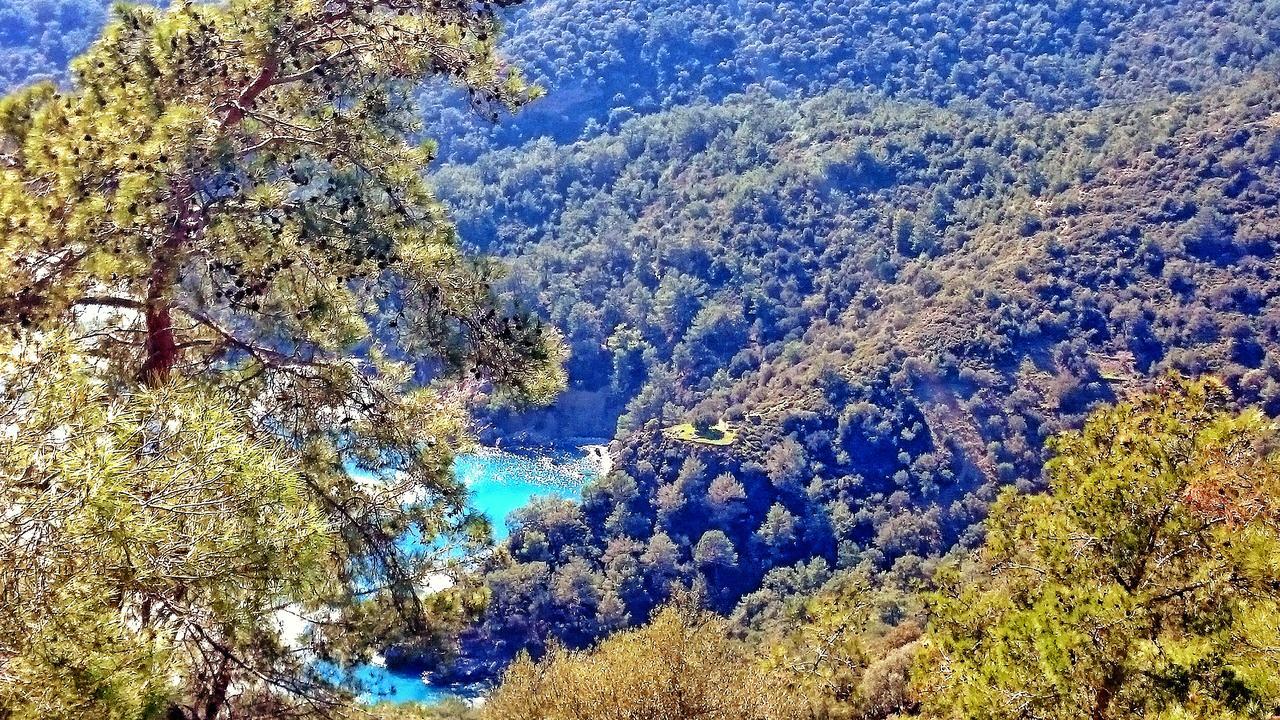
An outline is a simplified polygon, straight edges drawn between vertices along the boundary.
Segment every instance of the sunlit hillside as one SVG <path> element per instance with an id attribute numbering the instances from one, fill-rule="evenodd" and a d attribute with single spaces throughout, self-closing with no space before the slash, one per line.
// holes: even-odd
<path id="1" fill-rule="evenodd" d="M 0 13 L 0 501 L 0 719 L 466 718 L 473 720 L 1273 719 L 1280 710 L 1280 131 L 1280 3 L 1251 0 L 818 0 L 239 0 L 110 6 L 97 0 L 13 0 Z"/>

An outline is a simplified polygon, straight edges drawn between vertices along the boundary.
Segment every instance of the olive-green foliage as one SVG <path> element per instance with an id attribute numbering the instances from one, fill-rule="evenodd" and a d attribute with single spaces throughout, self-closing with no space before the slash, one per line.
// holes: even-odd
<path id="1" fill-rule="evenodd" d="M 918 678 L 928 714 L 956 718 L 1268 718 L 1280 709 L 1280 463 L 1275 424 L 1258 411 L 1232 412 L 1227 391 L 1214 381 L 1167 383 L 1155 394 L 1094 414 L 1080 431 L 1061 436 L 1053 444 L 1049 493 L 1027 497 L 1007 490 L 993 509 L 978 567 L 951 575 L 935 599 L 926 656 Z"/>
<path id="2" fill-rule="evenodd" d="M 230 404 L 224 393 L 190 382 L 119 392 L 95 375 L 91 364 L 53 343 L 4 357 L 0 406 L 0 501 L 5 509 L 0 526 L 0 716 L 8 718 L 144 718 L 161 716 L 175 699 L 204 693 L 195 656 L 225 642 L 241 653 L 250 642 L 255 654 L 286 669 L 295 664 L 274 624 L 277 611 L 288 604 L 312 609 L 335 573 L 336 536 L 293 464 L 275 445 L 245 435 L 242 417 L 248 409 Z"/>
<path id="3" fill-rule="evenodd" d="M 1232 82 L 1255 67 L 1275 67 L 1280 8 L 1258 0 L 1073 0 L 953 0 L 941 4 L 902 0 L 646 0 L 642 2 L 603 1 L 557 6 L 553 15 L 534 5 L 512 15 L 507 52 L 556 93 L 512 124 L 491 128 L 450 107 L 435 110 L 446 127 L 461 128 L 444 148 L 463 161 L 479 151 L 548 135 L 564 142 L 618 130 L 630 118 L 697 102 L 719 103 L 732 94 L 760 88 L 772 95 L 813 96 L 837 86 L 868 88 L 885 97 L 927 100 L 938 105 L 971 101 L 1004 113 L 1085 108 L 1112 101 L 1128 102 L 1149 92 L 1178 92 Z"/>
<path id="4" fill-rule="evenodd" d="M 440 135 L 449 158 L 464 161 L 483 151 L 548 135 L 564 142 L 617 130 L 627 119 L 691 103 L 716 102 L 747 89 L 762 89 L 772 95 L 816 95 L 840 84 L 871 89 L 888 97 L 922 99 L 939 104 L 970 100 L 1005 113 L 1091 107 L 1100 102 L 1127 101 L 1150 91 L 1179 92 L 1231 82 L 1255 67 L 1275 66 L 1280 12 L 1273 3 L 1250 0 L 1075 0 L 956 0 L 940 5 L 902 0 L 625 0 L 556 4 L 553 12 L 535 3 L 505 14 L 510 30 L 503 51 L 555 93 L 513 121 L 495 127 L 458 106 L 453 92 L 425 92 L 428 122 Z M 8 0 L 0 9 L 0 90 L 39 76 L 61 76 L 66 61 L 87 46 L 103 19 L 106 0 Z"/>
<path id="5" fill-rule="evenodd" d="M 368 720 L 480 720 L 481 712 L 472 702 L 451 698 L 430 705 L 401 703 L 391 701 L 379 703 L 363 709 L 361 714 Z"/>
<path id="6" fill-rule="evenodd" d="M 770 649 L 768 667 L 775 671 L 779 681 L 803 705 L 806 717 L 821 719 L 871 719 L 911 713 L 916 707 L 916 698 L 910 683 L 912 666 L 920 645 L 922 606 L 919 593 L 897 591 L 885 577 L 870 577 L 866 572 L 855 570 L 839 575 L 810 596 L 773 603 L 774 617 L 753 619 L 764 631 L 758 641 Z"/>
<path id="7" fill-rule="evenodd" d="M 492 56 L 494 21 L 486 4 L 355 4 L 322 8 L 279 0 L 244 0 L 226 5 L 188 5 L 168 11 L 122 6 L 100 40 L 73 64 L 75 84 L 69 92 L 44 83 L 15 93 L 0 104 L 0 142 L 6 157 L 0 179 L 7 270 L 0 283 L 0 318 L 24 329 L 65 321 L 81 308 L 123 308 L 144 312 L 147 325 L 141 371 L 167 373 L 180 349 L 193 364 L 233 352 L 264 368 L 292 362 L 318 367 L 371 336 L 378 343 L 369 359 L 427 353 L 496 372 L 542 398 L 553 385 L 539 370 L 549 351 L 544 337 L 517 317 L 494 314 L 487 290 L 492 268 L 471 266 L 453 245 L 453 231 L 420 175 L 431 147 L 410 145 L 406 136 L 418 130 L 404 94 L 420 81 L 439 74 L 467 87 L 476 106 L 490 113 L 518 107 L 535 93 Z M 178 339 L 166 324 L 173 314 L 193 328 Z M 397 371 L 381 369 L 394 383 Z"/>
<path id="8" fill-rule="evenodd" d="M 450 557 L 447 545 L 474 542 L 473 521 L 461 512 L 466 491 L 450 476 L 451 455 L 464 439 L 465 401 L 477 388 L 524 401 L 546 401 L 563 384 L 557 335 L 489 290 L 498 268 L 466 257 L 422 174 L 433 148 L 422 142 L 409 94 L 434 77 L 465 90 L 473 108 L 490 116 L 516 109 L 538 93 L 493 54 L 498 31 L 494 3 L 468 0 L 233 0 L 218 4 L 176 3 L 166 9 L 120 4 L 99 40 L 72 63 L 70 84 L 37 83 L 0 100 L 0 323 L 18 357 L 43 352 L 52 332 L 66 334 L 48 350 L 61 361 L 11 362 L 0 381 L 10 389 L 77 372 L 86 386 L 123 402 L 120 413 L 84 430 L 83 448 L 109 447 L 121 432 L 158 457 L 143 470 L 121 470 L 137 492 L 106 489 L 120 519 L 146 514 L 155 493 L 209 521 L 199 531 L 217 546 L 217 574 L 207 578 L 156 549 L 129 553 L 129 573 L 109 554 L 97 586 L 68 600 L 98 632 L 139 647 L 135 675 L 109 676 L 142 689 L 83 694 L 95 714 L 137 715 L 174 687 L 166 712 L 204 720 L 330 711 L 351 699 L 310 674 L 259 603 L 290 604 L 304 593 L 312 602 L 289 612 L 326 622 L 308 624 L 308 657 L 342 662 L 366 657 L 372 643 L 433 643 L 457 618 L 476 611 L 483 597 L 467 588 L 426 600 L 418 589 Z M 156 417 L 204 409 L 207 400 L 221 409 L 212 435 L 259 460 L 206 457 L 211 485 L 186 488 L 194 458 L 149 437 Z M 32 548 L 34 565 L 19 565 L 13 583 L 38 582 L 38 566 L 63 560 L 41 549 L 79 543 L 69 524 L 53 524 L 54 542 Z M 303 529 L 239 503 L 245 494 L 322 513 Z M 21 617 L 5 629 L 7 642 L 56 634 L 58 611 Z M 169 534 L 203 550 L 195 536 L 145 518 L 127 524 L 144 545 Z M 64 468 L 70 478 L 52 486 L 74 494 L 105 476 L 91 463 Z M 58 698 L 77 696 L 76 674 L 39 674 Z M 166 587 L 161 599 L 129 597 L 135 571 Z M 167 667 L 164 646 L 176 633 L 182 664 Z M 326 545 L 324 571 L 311 568 L 312 540 Z M 226 529 L 202 514 L 225 503 Z M 265 563 L 272 573 L 260 582 L 252 573 Z M 272 548 L 270 563 L 250 540 Z M 254 523 L 264 535 L 237 536 Z M 95 665 L 86 682 L 108 677 Z M 422 545 L 400 542 L 410 532 Z"/>
<path id="9" fill-rule="evenodd" d="M 728 623 L 715 615 L 678 606 L 663 608 L 645 627 L 616 634 L 589 651 L 577 652 L 555 649 L 537 663 L 524 656 L 508 669 L 501 684 L 483 708 L 483 717 L 492 720 L 624 720 L 632 718 L 706 718 L 710 720 L 781 720 L 794 717 L 796 709 L 773 676 L 764 670 L 760 659 L 728 637 Z"/>
<path id="10" fill-rule="evenodd" d="M 517 562 L 550 562 L 536 569 L 500 569 L 503 578 L 552 576 L 569 565 L 588 568 L 602 594 L 616 591 L 634 623 L 664 601 L 672 574 L 687 584 L 714 569 L 717 608 L 728 613 L 736 599 L 763 587 L 769 573 L 818 558 L 833 572 L 868 562 L 903 579 L 922 578 L 931 557 L 981 544 L 980 522 L 1002 487 L 1041 488 L 1046 438 L 1082 422 L 1086 412 L 1168 370 L 1219 375 L 1242 402 L 1280 414 L 1280 164 L 1280 96 L 1270 75 L 1200 95 L 1052 116 L 1006 117 L 970 108 L 941 109 L 841 91 L 803 102 L 746 97 L 722 105 L 685 108 L 631 122 L 616 134 L 569 146 L 538 143 L 439 174 L 467 236 L 496 238 L 493 247 L 513 256 L 515 291 L 541 298 L 574 347 L 571 374 L 589 388 L 627 388 L 615 477 L 584 492 L 583 521 L 590 531 L 535 557 L 514 546 Z M 479 645 L 490 650 L 507 626 L 577 644 L 598 637 L 602 623 L 567 617 L 558 602 L 532 603 L 532 583 L 493 584 L 513 614 L 489 616 Z M 738 436 L 729 449 L 698 446 L 665 437 L 661 430 L 703 412 L 726 418 Z M 734 568 L 693 564 L 693 549 L 710 530 L 725 533 L 739 557 Z M 795 543 L 774 545 L 760 531 L 777 503 L 796 519 Z M 725 474 L 744 489 L 744 499 L 723 509 L 708 491 Z M 705 331 L 737 313 L 749 320 L 745 335 Z M 625 584 L 612 579 L 628 563 L 645 577 Z M 670 561 L 649 564 L 642 558 L 655 542 Z"/>

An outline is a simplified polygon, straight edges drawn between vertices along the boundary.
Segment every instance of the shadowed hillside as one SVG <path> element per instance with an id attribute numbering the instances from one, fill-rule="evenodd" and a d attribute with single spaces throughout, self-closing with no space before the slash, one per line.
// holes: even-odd
<path id="1" fill-rule="evenodd" d="M 652 610 L 676 581 L 703 586 L 722 611 L 763 586 L 740 611 L 750 613 L 845 568 L 869 565 L 903 580 L 926 577 L 931 557 L 981 540 L 976 524 L 1002 484 L 1036 489 L 1047 436 L 1078 423 L 1095 404 L 1116 399 L 1171 370 L 1220 375 L 1241 399 L 1280 412 L 1280 312 L 1276 257 L 1280 97 L 1267 77 L 1232 88 L 1050 115 L 1003 118 L 979 107 L 938 108 L 838 92 L 805 102 L 744 98 L 633 121 L 616 134 L 569 146 L 540 143 L 436 175 L 467 236 L 512 258 L 511 292 L 538 300 L 573 343 L 572 377 L 583 388 L 601 388 L 627 403 L 618 450 L 622 471 L 588 491 L 582 508 L 549 504 L 525 510 L 510 546 L 515 564 L 489 575 L 496 603 L 476 643 L 540 643 L 550 633 L 578 644 Z M 683 440 L 665 429 L 700 418 L 725 419 L 738 437 L 722 447 Z M 817 574 L 788 568 L 815 559 L 823 561 Z M 563 598 L 548 587 L 582 590 Z"/>

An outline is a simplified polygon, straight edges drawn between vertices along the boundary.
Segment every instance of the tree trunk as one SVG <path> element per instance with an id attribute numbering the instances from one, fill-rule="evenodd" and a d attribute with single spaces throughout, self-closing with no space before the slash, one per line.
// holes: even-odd
<path id="1" fill-rule="evenodd" d="M 204 720 L 216 720 L 227 701 L 227 691 L 230 685 L 231 677 L 228 658 L 224 658 L 222 663 L 213 680 L 209 696 L 205 705 Z"/>
<path id="2" fill-rule="evenodd" d="M 153 275 L 152 290 L 146 302 L 145 313 L 146 328 L 145 349 L 146 358 L 143 365 L 142 372 L 145 381 L 152 386 L 161 385 L 168 380 L 178 357 L 178 351 L 172 323 L 171 311 L 168 299 L 161 295 L 155 298 L 156 283 Z"/>
<path id="3" fill-rule="evenodd" d="M 1100 687 L 1096 691 L 1094 704 L 1090 714 L 1091 720 L 1108 720 L 1111 704 L 1119 690 L 1123 680 L 1123 669 L 1118 666 L 1113 666 L 1107 669 Z"/>
<path id="4" fill-rule="evenodd" d="M 199 210 L 189 204 L 193 195 L 190 180 L 178 179 L 171 182 L 171 196 L 170 201 L 174 219 L 174 224 L 166 241 L 154 250 L 144 307 L 145 323 L 144 360 L 141 379 L 154 388 L 167 382 L 179 358 L 179 351 L 172 320 L 173 291 L 178 281 L 178 269 L 181 264 L 180 255 L 189 241 L 200 232 L 201 220 Z"/>
<path id="5" fill-rule="evenodd" d="M 167 382 L 178 359 L 178 349 L 171 317 L 172 307 L 170 293 L 176 281 L 177 257 L 188 239 L 199 234 L 202 225 L 199 211 L 187 205 L 193 195 L 191 180 L 178 178 L 171 185 L 175 224 L 171 236 L 157 251 L 148 285 L 148 292 L 145 304 L 146 335 L 145 342 L 145 359 L 142 369 L 143 380 L 150 386 L 157 386 Z M 278 75 L 279 62 L 272 54 L 267 59 L 259 73 L 229 107 L 219 126 L 220 132 L 241 123 L 248 109 L 262 93 L 269 89 Z"/>

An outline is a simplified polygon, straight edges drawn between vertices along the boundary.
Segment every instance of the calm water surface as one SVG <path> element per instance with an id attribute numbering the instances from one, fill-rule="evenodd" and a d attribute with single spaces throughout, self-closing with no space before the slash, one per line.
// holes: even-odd
<path id="1" fill-rule="evenodd" d="M 500 542 L 510 535 L 506 519 L 511 512 L 525 505 L 535 497 L 555 497 L 579 500 L 583 485 L 598 475 L 600 467 L 598 452 L 589 445 L 578 447 L 525 449 L 510 452 L 488 449 L 457 457 L 454 466 L 455 477 L 469 488 L 472 507 L 486 515 L 492 522 L 494 539 Z M 457 689 L 428 685 L 416 674 L 399 674 L 377 665 L 364 665 L 354 669 L 350 675 L 367 691 L 363 697 L 366 701 L 415 702 L 432 703 L 455 697 L 465 697 Z"/>
<path id="2" fill-rule="evenodd" d="M 461 456 L 454 463 L 454 476 L 469 488 L 473 507 L 488 516 L 492 523 L 495 540 L 503 540 L 510 534 L 505 520 L 510 513 L 527 504 L 533 498 L 550 496 L 569 499 L 579 499 L 583 485 L 598 473 L 598 463 L 589 452 L 579 448 L 511 452 L 492 450 Z"/>

